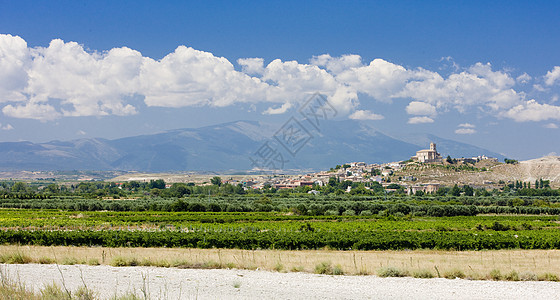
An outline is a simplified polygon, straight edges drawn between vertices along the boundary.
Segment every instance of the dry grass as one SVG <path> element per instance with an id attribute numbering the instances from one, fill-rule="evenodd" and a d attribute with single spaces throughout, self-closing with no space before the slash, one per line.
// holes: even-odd
<path id="1" fill-rule="evenodd" d="M 560 250 L 506 250 L 484 251 L 445 251 L 425 250 L 403 251 L 344 251 L 322 250 L 298 251 L 221 249 L 135 248 L 67 247 L 16 246 L 0 246 L 0 257 L 13 258 L 17 264 L 22 256 L 25 262 L 44 263 L 56 262 L 60 264 L 77 263 L 96 265 L 149 265 L 166 267 L 199 268 L 226 268 L 257 269 L 275 271 L 287 271 L 316 272 L 316 266 L 326 262 L 348 275 L 379 274 L 380 270 L 395 268 L 413 274 L 425 273 L 417 277 L 427 277 L 429 273 L 436 277 L 451 277 L 459 275 L 472 279 L 500 279 L 517 278 L 513 274 L 519 274 L 519 277 L 535 278 L 553 280 L 557 279 L 560 274 Z M 535 274 L 529 277 L 525 274 Z"/>

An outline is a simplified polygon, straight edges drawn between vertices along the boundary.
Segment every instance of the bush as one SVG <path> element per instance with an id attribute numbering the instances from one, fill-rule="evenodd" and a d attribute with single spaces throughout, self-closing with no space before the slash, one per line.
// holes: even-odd
<path id="1" fill-rule="evenodd" d="M 398 269 L 399 268 L 391 267 L 385 267 L 387 268 L 383 268 L 378 271 L 378 275 L 381 277 L 404 277 L 409 276 L 409 273 L 407 271 Z"/>
<path id="2" fill-rule="evenodd" d="M 512 271 L 505 275 L 504 278 L 505 280 L 512 281 L 518 281 L 520 280 L 519 273 L 517 271 L 513 270 Z"/>
<path id="3" fill-rule="evenodd" d="M 354 210 L 350 209 L 347 210 L 342 213 L 342 215 L 349 216 L 355 216 L 356 214 L 356 212 Z"/>
<path id="4" fill-rule="evenodd" d="M 25 264 L 30 263 L 32 262 L 32 258 L 18 251 L 19 252 L 14 252 L 1 255 L 0 258 L 0 263 L 13 264 Z"/>
<path id="5" fill-rule="evenodd" d="M 39 257 L 38 263 L 41 264 L 52 264 L 56 262 L 52 259 L 48 257 L 41 257 L 40 259 Z"/>
<path id="6" fill-rule="evenodd" d="M 326 211 L 325 211 L 324 215 L 330 216 L 339 215 L 339 214 L 338 210 L 328 210 Z"/>
<path id="7" fill-rule="evenodd" d="M 315 268 L 315 273 L 317 274 L 321 274 L 332 275 L 333 273 L 333 269 L 330 262 L 323 262 L 321 263 L 316 265 Z"/>
<path id="8" fill-rule="evenodd" d="M 413 277 L 416 278 L 434 278 L 434 277 L 433 273 L 428 270 L 418 270 L 413 273 Z"/>
<path id="9" fill-rule="evenodd" d="M 538 276 L 538 278 L 539 281 L 552 281 L 556 282 L 560 281 L 560 279 L 556 274 L 550 273 L 545 273 Z"/>
<path id="10" fill-rule="evenodd" d="M 344 271 L 343 271 L 341 266 L 339 265 L 337 265 L 333 268 L 332 275 L 344 275 Z"/>
<path id="11" fill-rule="evenodd" d="M 448 279 L 454 279 L 459 278 L 464 279 L 466 276 L 463 271 L 456 269 L 449 271 L 445 273 L 444 272 L 444 277 Z"/>
<path id="12" fill-rule="evenodd" d="M 489 274 L 489 278 L 493 280 L 502 280 L 502 276 L 500 271 L 496 269 L 492 269 Z"/>
<path id="13" fill-rule="evenodd" d="M 519 276 L 519 279 L 523 281 L 537 281 L 538 279 L 538 278 L 534 273 L 529 271 L 524 271 L 526 272 L 522 272 Z"/>

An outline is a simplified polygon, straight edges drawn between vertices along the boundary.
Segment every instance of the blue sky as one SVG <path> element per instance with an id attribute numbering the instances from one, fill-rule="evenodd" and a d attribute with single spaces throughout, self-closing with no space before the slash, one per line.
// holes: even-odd
<path id="1" fill-rule="evenodd" d="M 197 127 L 244 119 L 282 124 L 312 92 L 323 92 L 340 112 L 339 119 L 359 119 L 390 135 L 399 136 L 411 132 L 429 132 L 442 137 L 466 142 L 520 159 L 536 158 L 551 153 L 560 153 L 560 37 L 560 2 L 546 1 L 308 1 L 251 2 L 247 1 L 168 1 L 163 3 L 140 1 L 0 1 L 0 141 L 30 140 L 34 142 L 92 137 L 113 138 L 187 127 Z"/>

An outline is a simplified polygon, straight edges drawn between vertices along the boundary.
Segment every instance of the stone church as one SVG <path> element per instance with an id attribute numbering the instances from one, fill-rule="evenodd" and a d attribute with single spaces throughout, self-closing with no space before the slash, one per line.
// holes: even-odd
<path id="1" fill-rule="evenodd" d="M 441 155 L 437 152 L 436 148 L 436 144 L 432 142 L 431 144 L 430 142 L 430 149 L 420 150 L 415 153 L 417 154 L 410 159 L 425 163 L 428 162 L 439 162 L 443 161 Z"/>

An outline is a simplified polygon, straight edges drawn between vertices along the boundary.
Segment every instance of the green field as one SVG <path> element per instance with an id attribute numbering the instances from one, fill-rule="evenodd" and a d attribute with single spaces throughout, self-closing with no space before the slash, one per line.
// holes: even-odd
<path id="1" fill-rule="evenodd" d="M 27 209 L 2 209 L 0 213 L 0 243 L 12 244 L 95 246 L 120 247 L 178 247 L 260 249 L 283 249 L 290 250 L 327 248 L 345 250 L 434 249 L 460 250 L 501 249 L 560 249 L 560 230 L 557 216 L 493 215 L 438 217 L 404 215 L 399 217 L 391 215 L 351 216 L 301 216 L 283 212 L 117 212 L 104 211 L 89 212 Z"/>

